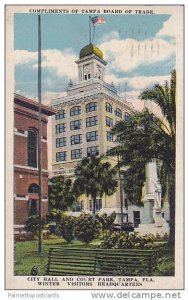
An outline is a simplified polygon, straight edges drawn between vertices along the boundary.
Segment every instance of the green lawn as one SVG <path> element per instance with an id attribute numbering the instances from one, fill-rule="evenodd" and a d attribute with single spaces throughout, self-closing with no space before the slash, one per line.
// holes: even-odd
<path id="1" fill-rule="evenodd" d="M 33 266 L 37 266 L 39 271 L 38 275 L 45 275 L 45 269 L 47 262 L 49 248 L 56 247 L 72 247 L 79 246 L 79 248 L 87 246 L 81 242 L 74 240 L 71 244 L 67 244 L 63 239 L 51 239 L 43 241 L 43 252 L 40 258 L 38 252 L 38 241 L 32 241 L 16 242 L 15 249 L 15 259 L 14 274 L 18 276 L 26 276 L 31 275 L 31 270 Z M 153 275 L 156 276 L 174 276 L 174 257 L 173 253 L 172 253 L 167 250 L 166 249 L 162 256 L 158 259 L 158 263 L 157 268 Z M 99 244 L 99 240 L 94 240 L 91 244 Z"/>
<path id="2" fill-rule="evenodd" d="M 75 241 L 71 244 L 67 244 L 63 239 L 53 239 L 51 240 L 44 240 L 43 243 L 43 252 L 41 257 L 39 257 L 38 250 L 38 241 L 34 241 L 16 242 L 15 253 L 15 263 L 14 274 L 20 276 L 26 276 L 30 275 L 31 270 L 33 266 L 37 266 L 39 271 L 39 275 L 44 275 L 45 273 L 45 267 L 47 263 L 48 252 L 49 248 L 55 247 L 68 246 L 75 246 L 84 247 L 83 243 L 79 242 L 80 241 Z"/>

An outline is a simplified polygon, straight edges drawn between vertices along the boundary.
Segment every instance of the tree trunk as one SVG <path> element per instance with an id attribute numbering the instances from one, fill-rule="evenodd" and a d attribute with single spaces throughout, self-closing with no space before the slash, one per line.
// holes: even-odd
<path id="1" fill-rule="evenodd" d="M 95 215 L 96 211 L 96 194 L 93 198 L 93 215 Z"/>
<path id="2" fill-rule="evenodd" d="M 174 249 L 175 245 L 175 173 L 173 170 L 173 172 L 169 174 L 169 176 L 168 183 L 169 181 L 168 190 L 169 203 L 170 211 L 170 221 L 169 223 L 170 227 L 169 242 L 169 247 L 173 249 Z"/>

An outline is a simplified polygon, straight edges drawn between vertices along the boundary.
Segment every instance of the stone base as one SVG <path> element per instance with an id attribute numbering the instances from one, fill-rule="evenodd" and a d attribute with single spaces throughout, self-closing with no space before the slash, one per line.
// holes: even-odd
<path id="1" fill-rule="evenodd" d="M 158 226 L 154 223 L 155 224 L 139 224 L 139 227 L 137 228 L 135 228 L 135 232 L 137 232 L 141 235 L 150 234 L 152 234 L 156 236 L 157 234 L 161 236 L 164 236 L 165 234 L 169 234 L 169 225 L 164 221 L 163 225 L 162 226 Z"/>

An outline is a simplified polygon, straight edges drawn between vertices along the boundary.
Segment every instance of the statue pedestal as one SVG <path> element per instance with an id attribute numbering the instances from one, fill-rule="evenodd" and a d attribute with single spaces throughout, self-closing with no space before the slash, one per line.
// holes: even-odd
<path id="1" fill-rule="evenodd" d="M 149 194 L 145 194 L 144 199 L 144 213 L 142 221 L 142 224 L 150 224 L 154 223 L 153 208 L 154 207 L 155 195 L 153 194 L 147 193 Z"/>
<path id="2" fill-rule="evenodd" d="M 169 226 L 165 219 L 162 216 L 162 209 L 158 207 L 154 207 L 156 194 L 152 193 L 146 193 L 144 197 L 144 216 L 141 223 L 138 228 L 135 229 L 135 231 L 142 235 L 148 234 L 152 234 L 156 236 L 157 234 L 161 236 L 165 235 L 166 233 L 169 234 Z"/>
<path id="3" fill-rule="evenodd" d="M 140 226 L 136 229 L 134 230 L 137 232 L 141 235 L 150 234 L 164 236 L 165 234 L 169 234 L 169 226 L 165 219 L 162 216 L 162 212 L 161 208 L 153 208 L 152 212 L 153 216 L 153 223 L 144 223 L 138 225 Z M 142 220 L 145 221 L 145 219 Z"/>
<path id="4" fill-rule="evenodd" d="M 160 208 L 153 208 L 153 214 L 154 220 L 156 227 L 161 227 L 163 226 L 163 222 L 164 220 L 162 216 L 162 209 Z"/>

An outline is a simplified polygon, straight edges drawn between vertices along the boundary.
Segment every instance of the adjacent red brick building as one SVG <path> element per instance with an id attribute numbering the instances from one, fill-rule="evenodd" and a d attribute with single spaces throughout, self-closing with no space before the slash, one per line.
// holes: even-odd
<path id="1" fill-rule="evenodd" d="M 14 220 L 15 228 L 23 228 L 29 216 L 37 213 L 38 209 L 38 132 L 38 104 L 37 102 L 20 95 L 15 94 L 14 101 Z M 45 215 L 48 210 L 48 172 L 47 168 L 48 164 L 47 149 L 47 128 L 48 116 L 55 114 L 54 110 L 45 105 L 42 105 L 42 182 L 42 214 Z"/>

